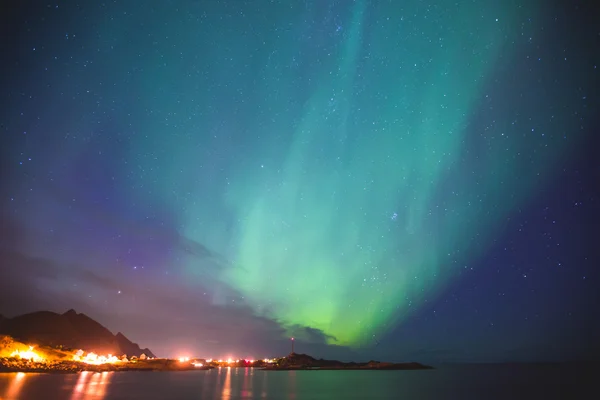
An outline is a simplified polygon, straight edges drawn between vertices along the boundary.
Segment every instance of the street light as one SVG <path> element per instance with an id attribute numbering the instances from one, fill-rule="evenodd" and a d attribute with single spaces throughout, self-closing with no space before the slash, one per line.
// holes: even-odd
<path id="1" fill-rule="evenodd" d="M 291 346 L 292 350 L 291 352 L 293 355 L 294 351 L 294 337 L 292 337 L 291 340 Z"/>

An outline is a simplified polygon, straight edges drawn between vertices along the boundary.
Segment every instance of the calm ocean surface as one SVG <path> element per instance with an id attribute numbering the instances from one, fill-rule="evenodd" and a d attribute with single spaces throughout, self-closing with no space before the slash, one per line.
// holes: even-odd
<path id="1" fill-rule="evenodd" d="M 326 400 L 369 399 L 600 399 L 599 386 L 589 384 L 600 381 L 599 369 L 566 367 L 558 365 L 517 365 L 461 365 L 441 367 L 435 370 L 410 371 L 264 371 L 249 369 L 224 368 L 210 371 L 163 372 L 86 373 L 63 375 L 10 373 L 0 374 L 0 399 L 35 399 L 43 400 L 66 399 L 162 399 L 166 400 L 189 399 L 322 399 Z"/>

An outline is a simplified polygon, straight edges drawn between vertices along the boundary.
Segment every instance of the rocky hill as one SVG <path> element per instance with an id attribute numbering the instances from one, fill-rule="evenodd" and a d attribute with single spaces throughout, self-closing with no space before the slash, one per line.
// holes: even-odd
<path id="1" fill-rule="evenodd" d="M 142 349 L 136 344 L 132 342 L 121 333 L 114 335 L 106 328 L 96 321 L 84 314 L 71 309 L 64 314 L 60 314 L 48 311 L 42 311 L 26 314 L 12 318 L 0 318 L 0 334 L 8 335 L 23 342 L 48 346 L 75 349 L 81 349 L 87 352 L 93 351 L 99 354 L 105 354 L 139 356 L 143 353 L 150 357 L 155 357 L 149 349 Z"/>

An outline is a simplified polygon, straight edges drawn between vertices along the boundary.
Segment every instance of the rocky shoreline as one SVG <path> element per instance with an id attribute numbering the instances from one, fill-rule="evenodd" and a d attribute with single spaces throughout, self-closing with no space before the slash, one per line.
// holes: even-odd
<path id="1" fill-rule="evenodd" d="M 85 371 L 96 372 L 101 372 L 150 371 L 180 371 L 203 370 L 212 369 L 212 367 L 197 367 L 193 365 L 181 363 L 176 360 L 158 359 L 126 363 L 102 364 L 96 365 L 73 361 L 61 361 L 35 362 L 13 358 L 0 358 L 0 373 L 18 372 L 33 373 L 53 373 L 60 374 L 77 373 Z"/>

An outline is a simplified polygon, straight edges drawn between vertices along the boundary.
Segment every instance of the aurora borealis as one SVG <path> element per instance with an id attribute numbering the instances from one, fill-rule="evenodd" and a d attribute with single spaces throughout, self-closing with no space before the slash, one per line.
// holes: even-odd
<path id="1" fill-rule="evenodd" d="M 441 359 L 455 359 L 469 341 L 474 349 L 463 357 L 502 359 L 512 349 L 537 347 L 535 338 L 552 326 L 587 327 L 581 343 L 599 327 L 589 323 L 584 308 L 592 305 L 597 255 L 587 251 L 593 225 L 599 221 L 597 193 L 589 192 L 598 178 L 598 162 L 592 165 L 595 96 L 593 86 L 598 80 L 598 56 L 585 41 L 594 29 L 567 31 L 587 11 L 545 2 L 481 1 L 472 2 L 356 1 L 148 1 L 112 2 L 81 6 L 65 2 L 12 11 L 15 42 L 7 51 L 13 62 L 6 67 L 3 117 L 2 215 L 4 228 L 3 262 L 16 266 L 3 272 L 6 283 L 24 270 L 36 284 L 36 297 L 13 309 L 23 312 L 46 306 L 76 308 L 140 336 L 152 324 L 171 325 L 162 332 L 193 351 L 285 348 L 289 335 L 323 352 L 345 350 L 367 354 L 417 354 L 433 347 Z M 177 344 L 164 342 L 158 333 L 147 334 L 157 353 L 175 351 Z M 544 346 L 553 346 L 566 335 L 557 328 Z M 20 297 L 7 289 L 3 303 Z M 13 311 L 1 302 L 0 314 Z M 485 353 L 495 346 L 500 353 Z"/>

